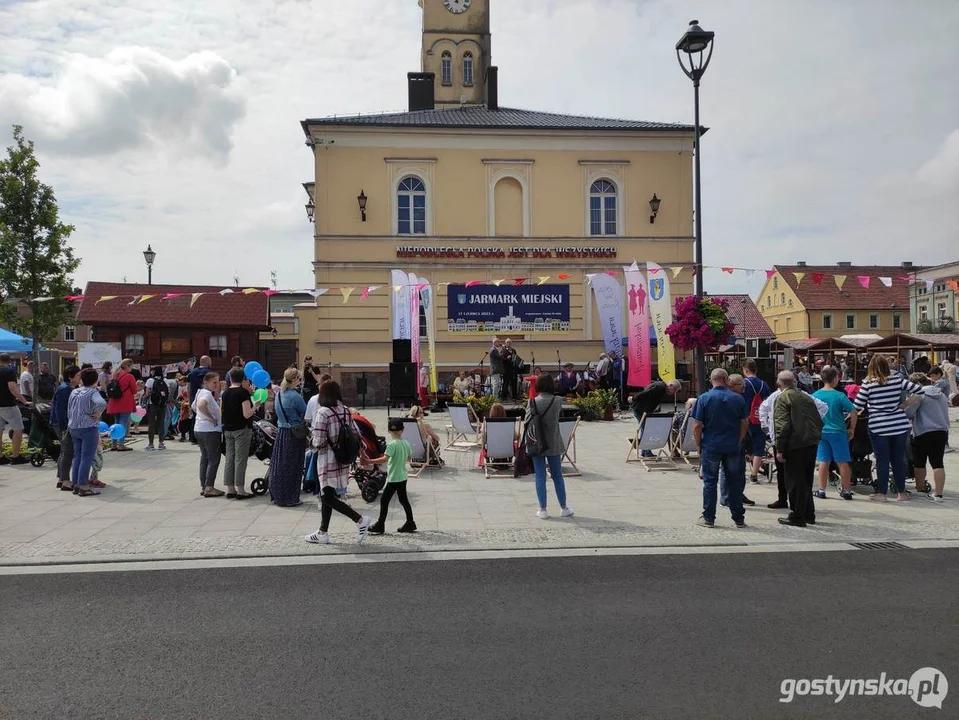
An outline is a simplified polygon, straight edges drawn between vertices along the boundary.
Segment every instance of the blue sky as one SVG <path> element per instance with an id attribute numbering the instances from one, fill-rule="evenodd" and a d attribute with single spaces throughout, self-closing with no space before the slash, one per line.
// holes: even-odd
<path id="1" fill-rule="evenodd" d="M 302 182 L 310 180 L 311 159 L 297 122 L 304 117 L 404 109 L 406 71 L 418 69 L 421 16 L 415 0 L 173 0 L 160 4 L 143 0 L 0 0 L 0 139 L 7 140 L 10 123 L 19 122 L 37 143 L 44 179 L 55 186 L 82 260 L 77 280 L 146 279 L 141 253 L 149 242 L 158 254 L 154 277 L 169 282 L 266 284 L 276 268 L 281 286 L 311 286 L 311 227 L 304 216 Z M 674 45 L 692 16 L 716 32 L 715 54 L 702 86 L 702 121 L 711 128 L 703 142 L 706 264 L 763 268 L 778 262 L 941 263 L 955 258 L 959 223 L 959 93 L 950 90 L 947 79 L 959 63 L 959 3 L 933 0 L 909 4 L 887 0 L 731 0 L 721 3 L 613 0 L 492 0 L 493 60 L 500 68 L 501 102 L 508 106 L 650 120 L 692 122 L 692 88 L 675 61 Z M 707 290 L 758 293 L 764 276 L 725 275 L 716 270 L 706 275 Z"/>

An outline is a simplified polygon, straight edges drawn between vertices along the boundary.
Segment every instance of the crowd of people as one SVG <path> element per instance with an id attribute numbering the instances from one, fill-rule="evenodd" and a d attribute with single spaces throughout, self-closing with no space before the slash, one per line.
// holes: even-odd
<path id="1" fill-rule="evenodd" d="M 755 504 L 744 495 L 748 477 L 754 485 L 767 456 L 767 442 L 771 445 L 776 469 L 779 497 L 767 507 L 790 511 L 779 523 L 801 528 L 816 524 L 816 499 L 825 499 L 829 476 L 833 471 L 839 474 L 839 497 L 852 501 L 852 455 L 875 457 L 874 501 L 887 502 L 891 477 L 896 501 L 904 502 L 913 497 L 906 488 L 907 467 L 911 462 L 916 492 L 942 503 L 945 483 L 944 457 L 948 447 L 949 415 L 949 385 L 942 382 L 943 372 L 915 372 L 906 377 L 894 370 L 885 356 L 872 356 L 862 385 L 843 384 L 840 368 L 825 366 L 819 370 L 823 387 L 811 394 L 800 387 L 799 377 L 792 371 L 779 372 L 776 391 L 756 376 L 755 362 L 746 361 L 743 375 L 729 375 L 725 369 L 714 369 L 710 378 L 712 388 L 692 403 L 693 433 L 700 453 L 703 485 L 703 510 L 698 525 L 715 527 L 718 490 L 737 527 L 745 527 L 745 506 Z M 868 439 L 868 449 L 852 452 L 859 437 Z M 932 470 L 932 483 L 928 482 L 927 467 Z"/>

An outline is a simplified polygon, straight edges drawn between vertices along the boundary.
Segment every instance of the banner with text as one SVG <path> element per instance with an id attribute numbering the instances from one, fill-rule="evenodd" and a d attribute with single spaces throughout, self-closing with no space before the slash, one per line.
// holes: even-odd
<path id="1" fill-rule="evenodd" d="M 392 300 L 391 304 L 393 315 L 393 339 L 411 339 L 410 325 L 411 315 L 411 295 L 409 291 L 409 279 L 406 272 L 399 270 L 391 270 Z"/>
<path id="2" fill-rule="evenodd" d="M 436 361 L 435 312 L 433 292 L 430 284 L 421 278 L 421 284 L 420 301 L 425 314 L 430 372 L 430 392 L 434 393 L 438 392 L 438 374 Z"/>
<path id="3" fill-rule="evenodd" d="M 628 385 L 636 387 L 648 385 L 652 379 L 651 356 L 651 345 L 649 335 L 649 312 L 648 295 L 645 278 L 635 262 L 630 266 L 624 266 L 628 315 Z"/>
<path id="4" fill-rule="evenodd" d="M 672 304 L 670 288 L 670 282 L 664 269 L 656 263 L 647 262 L 651 319 L 657 335 L 658 374 L 661 379 L 666 382 L 676 379 L 675 350 L 670 338 L 666 333 L 666 329 L 672 322 Z"/>
<path id="5" fill-rule="evenodd" d="M 417 372 L 420 362 L 420 294 L 419 281 L 414 273 L 408 273 L 408 285 L 406 292 L 410 299 L 410 320 L 411 344 L 411 362 L 417 366 Z"/>
<path id="6" fill-rule="evenodd" d="M 447 327 L 448 332 L 457 334 L 472 333 L 547 333 L 570 332 L 570 293 L 568 285 L 541 285 L 525 287 L 467 286 L 450 284 L 448 288 Z"/>
<path id="7" fill-rule="evenodd" d="M 617 358 L 622 355 L 623 288 L 616 279 L 605 273 L 599 273 L 590 276 L 590 283 L 595 299 L 603 335 L 605 350 L 611 357 Z"/>

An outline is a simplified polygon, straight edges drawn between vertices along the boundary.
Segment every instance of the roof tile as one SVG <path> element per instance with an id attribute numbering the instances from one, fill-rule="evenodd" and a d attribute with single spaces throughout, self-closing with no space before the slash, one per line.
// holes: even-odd
<path id="1" fill-rule="evenodd" d="M 807 310 L 819 310 L 838 309 L 858 310 L 909 309 L 909 284 L 903 277 L 920 269 L 898 266 L 857 266 L 843 267 L 834 265 L 822 266 L 795 266 L 775 265 L 776 269 Z M 869 288 L 863 288 L 856 276 L 867 276 L 871 278 Z M 835 275 L 845 275 L 846 279 L 841 290 L 836 286 Z M 819 287 L 813 281 L 811 276 L 817 273 L 825 276 Z M 892 279 L 892 287 L 886 287 L 878 277 L 888 277 Z M 797 283 L 794 273 L 806 273 L 801 283 Z"/>
<path id="2" fill-rule="evenodd" d="M 775 339 L 775 335 L 749 295 L 745 294 L 732 294 L 734 295 L 712 296 L 715 300 L 725 299 L 729 305 L 727 316 L 736 326 L 737 338 L 740 334 L 740 328 L 745 328 L 745 333 L 740 336 L 745 338 Z"/>

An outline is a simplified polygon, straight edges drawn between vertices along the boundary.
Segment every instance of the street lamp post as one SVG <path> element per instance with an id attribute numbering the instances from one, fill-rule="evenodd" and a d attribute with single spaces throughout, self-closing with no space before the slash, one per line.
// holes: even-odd
<path id="1" fill-rule="evenodd" d="M 701 138 L 699 95 L 700 80 L 710 61 L 712 53 L 714 33 L 710 31 L 705 31 L 699 26 L 698 21 L 692 20 L 689 28 L 676 45 L 677 59 L 685 74 L 693 81 L 694 89 L 694 188 L 695 238 L 695 294 L 700 300 L 703 296 L 703 258 L 702 233 L 700 146 Z M 695 363 L 698 393 L 706 390 L 705 365 L 705 354 L 701 348 L 695 351 Z"/>
<path id="2" fill-rule="evenodd" d="M 152 285 L 152 266 L 155 260 L 156 254 L 152 249 L 151 245 L 148 244 L 148 247 L 143 253 L 144 258 L 147 265 L 148 271 L 148 285 Z"/>

